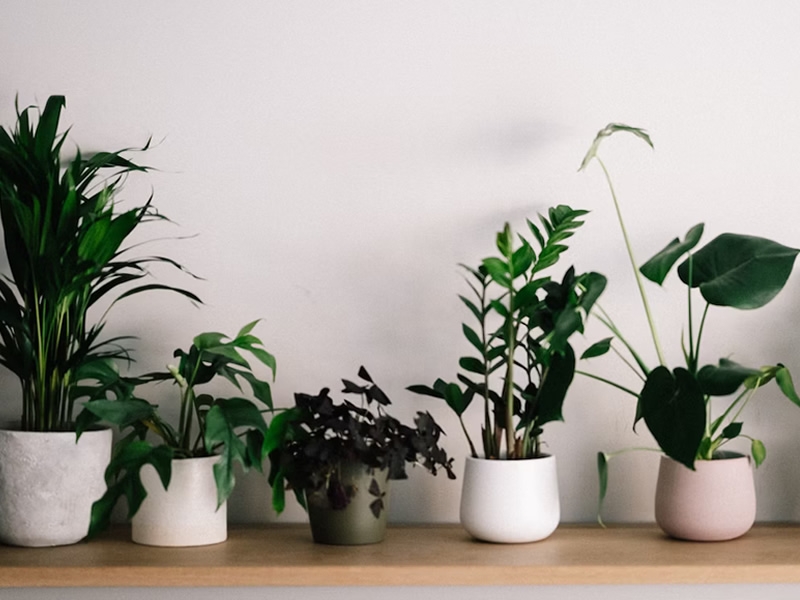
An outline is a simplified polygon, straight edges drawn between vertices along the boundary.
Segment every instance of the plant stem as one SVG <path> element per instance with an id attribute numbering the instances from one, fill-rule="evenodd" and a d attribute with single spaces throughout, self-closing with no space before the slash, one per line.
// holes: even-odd
<path id="1" fill-rule="evenodd" d="M 576 369 L 575 373 L 600 381 L 627 393 L 637 398 L 638 398 L 639 394 L 630 389 L 623 386 L 612 381 L 597 375 L 591 373 Z"/>
<path id="2" fill-rule="evenodd" d="M 633 253 L 632 247 L 629 239 L 620 208 L 610 175 L 604 163 L 599 157 L 595 157 L 603 170 L 611 194 L 629 258 L 633 269 L 636 282 L 644 308 L 659 362 L 662 366 L 666 366 L 666 362 L 661 347 L 647 298 L 639 271 Z"/>

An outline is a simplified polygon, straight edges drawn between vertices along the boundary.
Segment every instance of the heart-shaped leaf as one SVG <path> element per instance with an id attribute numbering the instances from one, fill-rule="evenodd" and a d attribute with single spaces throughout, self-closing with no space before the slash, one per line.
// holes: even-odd
<path id="1" fill-rule="evenodd" d="M 799 250 L 787 247 L 764 238 L 726 233 L 717 237 L 680 265 L 678 271 L 681 280 L 688 285 L 699 288 L 702 295 L 710 304 L 745 309 L 754 309 L 763 306 L 772 300 L 784 286 L 792 270 L 794 262 Z M 691 267 L 691 282 L 689 281 L 690 261 L 694 261 Z"/>
<path id="2" fill-rule="evenodd" d="M 687 369 L 677 368 L 671 373 L 666 367 L 660 366 L 649 373 L 640 397 L 642 415 L 648 428 L 665 454 L 693 470 L 696 455 L 705 431 L 706 407 L 703 394 L 699 383 Z"/>

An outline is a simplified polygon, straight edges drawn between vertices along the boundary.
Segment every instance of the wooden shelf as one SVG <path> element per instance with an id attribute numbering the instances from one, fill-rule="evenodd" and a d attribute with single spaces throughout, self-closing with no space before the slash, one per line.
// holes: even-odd
<path id="1" fill-rule="evenodd" d="M 534 544 L 498 545 L 475 542 L 457 525 L 391 527 L 382 544 L 354 547 L 341 547 L 312 544 L 307 525 L 231 527 L 227 543 L 204 547 L 174 549 L 139 546 L 129 542 L 128 528 L 119 528 L 93 542 L 58 548 L 36 549 L 0 547 L 0 587 L 296 586 L 495 585 L 737 583 L 800 583 L 800 525 L 759 525 L 741 539 L 722 543 L 690 543 L 668 539 L 654 526 L 613 526 L 606 530 L 590 525 L 563 525 L 547 540 Z"/>

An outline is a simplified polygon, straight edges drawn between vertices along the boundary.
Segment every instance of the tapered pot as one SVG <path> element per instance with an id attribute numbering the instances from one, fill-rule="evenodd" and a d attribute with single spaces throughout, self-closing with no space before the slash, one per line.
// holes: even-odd
<path id="1" fill-rule="evenodd" d="M 750 457 L 729 453 L 726 458 L 695 461 L 695 471 L 665 456 L 661 458 L 656 492 L 655 513 L 657 523 L 665 533 L 676 538 L 694 541 L 722 541 L 736 538 L 746 533 L 754 524 L 756 513 L 756 498 Z"/>
<path id="2" fill-rule="evenodd" d="M 389 491 L 388 470 L 374 470 L 361 463 L 344 463 L 339 468 L 341 487 L 336 488 L 347 496 L 346 506 L 340 506 L 345 503 L 341 493 L 333 492 L 333 503 L 324 489 L 306 493 L 308 511 L 313 540 L 317 543 L 340 545 L 358 545 L 378 543 L 384 540 L 389 506 Z"/>
<path id="3" fill-rule="evenodd" d="M 147 496 L 132 520 L 132 541 L 144 545 L 177 547 L 211 545 L 227 540 L 227 508 L 225 502 L 217 508 L 217 489 L 212 466 L 221 459 L 217 456 L 173 460 L 171 479 L 166 491 L 155 469 L 150 465 L 145 465 L 140 472 L 142 482 L 147 492 Z"/>
<path id="4" fill-rule="evenodd" d="M 37 547 L 73 544 L 84 538 L 88 532 L 92 504 L 106 492 L 104 473 L 110 460 L 112 445 L 112 432 L 108 429 L 84 432 L 77 441 L 75 432 L 32 432 L 4 429 L 0 433 L 0 542 L 11 545 Z"/>
<path id="5" fill-rule="evenodd" d="M 520 460 L 491 460 L 470 457 L 466 459 L 461 498 L 460 516 L 462 525 L 471 535 L 480 540 L 499 543 L 522 543 L 539 541 L 548 537 L 557 528 L 560 518 L 560 505 L 555 456 L 544 456 L 539 458 Z"/>

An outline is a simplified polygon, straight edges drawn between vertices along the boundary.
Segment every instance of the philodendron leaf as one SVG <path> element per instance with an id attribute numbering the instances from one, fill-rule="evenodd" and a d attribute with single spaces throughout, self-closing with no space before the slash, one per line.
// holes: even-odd
<path id="1" fill-rule="evenodd" d="M 607 353 L 610 349 L 613 338 L 609 337 L 610 338 L 605 338 L 593 344 L 582 353 L 581 359 L 586 359 L 601 356 Z"/>
<path id="2" fill-rule="evenodd" d="M 603 129 L 598 132 L 592 144 L 584 158 L 578 170 L 580 171 L 584 169 L 592 159 L 596 157 L 601 141 L 614 133 L 622 131 L 631 133 L 643 140 L 652 148 L 653 144 L 649 136 L 645 130 L 617 123 L 610 123 Z"/>
<path id="3" fill-rule="evenodd" d="M 702 223 L 692 227 L 681 242 L 677 237 L 669 243 L 666 247 L 640 267 L 640 272 L 648 279 L 660 285 L 661 285 L 669 272 L 678 259 L 697 245 L 703 233 L 704 226 Z"/>
<path id="4" fill-rule="evenodd" d="M 599 490 L 597 516 L 598 523 L 602 526 L 604 526 L 601 515 L 602 508 L 607 491 L 608 483 L 608 462 L 609 456 L 602 452 L 598 452 L 597 457 L 597 465 L 599 485 Z"/>
<path id="5" fill-rule="evenodd" d="M 726 396 L 734 393 L 750 377 L 759 376 L 760 370 L 745 367 L 727 359 L 722 358 L 717 366 L 713 365 L 707 365 L 701 368 L 698 374 L 697 378 L 703 393 L 708 395 L 719 396 Z"/>
<path id="6" fill-rule="evenodd" d="M 691 287 L 698 287 L 704 299 L 711 304 L 742 309 L 754 309 L 763 306 L 772 300 L 784 286 L 792 270 L 795 259 L 799 251 L 763 238 L 727 233 L 717 237 L 680 265 L 678 271 L 681 280 L 689 286 L 689 261 L 692 260 Z"/>
<path id="7" fill-rule="evenodd" d="M 267 426 L 258 408 L 251 402 L 243 398 L 230 398 L 228 399 L 219 399 L 206 415 L 205 445 L 208 451 L 219 450 L 221 460 L 213 466 L 218 493 L 217 497 L 219 506 L 226 500 L 232 491 L 235 483 L 234 462 L 239 461 L 246 470 L 250 463 L 247 446 L 238 436 L 238 430 L 247 429 L 259 431 L 262 435 L 267 436 Z"/>
<path id="8" fill-rule="evenodd" d="M 787 398 L 800 407 L 800 400 L 794 386 L 791 374 L 788 369 L 784 365 L 779 365 L 775 375 L 778 386 Z"/>
<path id="9" fill-rule="evenodd" d="M 640 395 L 640 405 L 643 417 L 648 428 L 666 455 L 694 470 L 694 461 L 705 431 L 706 409 L 703 392 L 698 382 L 689 371 L 683 368 L 677 368 L 671 373 L 666 367 L 660 366 L 650 372 Z"/>
<path id="10" fill-rule="evenodd" d="M 763 443 L 760 440 L 754 439 L 751 442 L 751 453 L 755 463 L 756 467 L 760 466 L 764 461 L 766 457 L 766 449 Z"/>
<path id="11" fill-rule="evenodd" d="M 734 439 L 740 435 L 743 423 L 739 422 L 732 422 L 723 429 L 722 433 L 722 437 L 726 439 Z"/>

